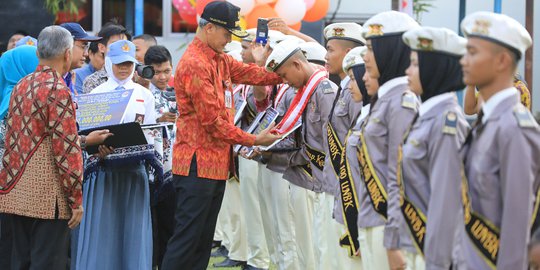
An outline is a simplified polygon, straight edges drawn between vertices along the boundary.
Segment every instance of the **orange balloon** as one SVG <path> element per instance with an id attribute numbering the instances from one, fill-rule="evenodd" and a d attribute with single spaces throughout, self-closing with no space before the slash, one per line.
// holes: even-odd
<path id="1" fill-rule="evenodd" d="M 293 25 L 289 25 L 289 27 L 297 31 L 301 31 L 300 30 L 302 26 L 302 21 L 298 22 L 298 23 Z"/>
<path id="2" fill-rule="evenodd" d="M 320 20 L 325 17 L 328 11 L 329 7 L 329 0 L 315 0 L 315 2 L 311 9 L 307 10 L 307 11 L 303 19 L 303 21 L 310 22 L 314 22 Z"/>
<path id="3" fill-rule="evenodd" d="M 269 18 L 278 17 L 277 13 L 274 10 L 271 6 L 267 4 L 263 4 L 263 5 L 256 6 L 250 13 L 246 15 L 246 20 L 248 29 L 257 27 L 257 22 L 259 18 Z"/>

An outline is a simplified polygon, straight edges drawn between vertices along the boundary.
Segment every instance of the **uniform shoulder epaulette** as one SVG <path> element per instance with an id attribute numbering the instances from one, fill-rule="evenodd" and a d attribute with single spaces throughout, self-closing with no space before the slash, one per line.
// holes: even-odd
<path id="1" fill-rule="evenodd" d="M 513 112 L 513 113 L 520 127 L 528 128 L 535 127 L 536 125 L 536 121 L 529 111 L 525 107 L 520 104 L 514 107 Z"/>
<path id="2" fill-rule="evenodd" d="M 320 87 L 321 87 L 324 94 L 328 94 L 332 93 L 333 94 L 335 92 L 330 82 L 326 80 L 323 80 L 320 84 L 319 88 Z"/>
<path id="3" fill-rule="evenodd" d="M 455 135 L 457 131 L 457 113 L 452 111 L 447 111 L 445 115 L 443 129 L 442 127 L 442 132 L 445 134 Z"/>
<path id="4" fill-rule="evenodd" d="M 404 108 L 406 108 L 416 110 L 417 108 L 417 98 L 415 94 L 409 91 L 405 91 L 402 96 L 401 102 L 401 106 Z"/>

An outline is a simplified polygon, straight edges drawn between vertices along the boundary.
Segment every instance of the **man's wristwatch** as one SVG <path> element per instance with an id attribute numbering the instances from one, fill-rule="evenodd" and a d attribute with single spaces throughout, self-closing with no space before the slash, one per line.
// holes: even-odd
<path id="1" fill-rule="evenodd" d="M 80 135 L 80 145 L 82 149 L 86 149 L 86 136 L 84 135 Z"/>

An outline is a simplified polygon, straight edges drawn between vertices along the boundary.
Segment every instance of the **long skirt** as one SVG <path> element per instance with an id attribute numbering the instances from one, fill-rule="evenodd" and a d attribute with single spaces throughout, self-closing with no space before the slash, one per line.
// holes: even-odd
<path id="1" fill-rule="evenodd" d="M 84 216 L 80 225 L 77 252 L 77 270 L 92 270 L 96 269 L 107 270 L 124 270 L 151 269 L 152 257 L 152 233 L 150 207 L 150 198 L 148 182 L 148 175 L 142 163 L 135 163 L 128 166 L 113 166 L 102 167 L 85 182 L 83 188 L 83 196 Z"/>

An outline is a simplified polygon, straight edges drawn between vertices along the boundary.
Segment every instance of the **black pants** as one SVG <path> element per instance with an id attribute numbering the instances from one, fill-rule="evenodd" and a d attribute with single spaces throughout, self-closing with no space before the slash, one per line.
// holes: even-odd
<path id="1" fill-rule="evenodd" d="M 175 220 L 174 220 L 176 205 L 176 194 L 174 193 L 164 198 L 151 207 L 153 239 L 153 266 L 158 266 L 161 270 L 162 261 L 166 251 L 167 243 L 173 234 L 175 227 Z"/>
<path id="2" fill-rule="evenodd" d="M 37 270 L 48 269 L 65 269 L 67 264 L 69 241 L 69 235 L 70 231 L 67 225 L 68 220 L 63 220 L 55 219 L 51 220 L 26 217 L 15 215 L 6 215 L 6 220 L 11 226 L 13 237 L 12 261 L 11 270 L 22 270 L 33 269 Z"/>
<path id="3" fill-rule="evenodd" d="M 173 179 L 177 195 L 177 203 L 175 217 L 176 223 L 174 233 L 168 243 L 161 269 L 166 270 L 203 270 L 207 268 L 210 255 L 212 242 L 218 214 L 222 203 L 226 181 L 213 180 L 197 177 L 196 166 L 196 162 L 192 161 L 189 176 L 182 176 L 174 175 Z"/>

